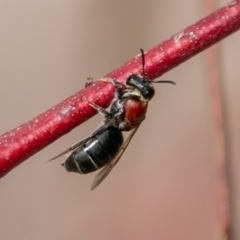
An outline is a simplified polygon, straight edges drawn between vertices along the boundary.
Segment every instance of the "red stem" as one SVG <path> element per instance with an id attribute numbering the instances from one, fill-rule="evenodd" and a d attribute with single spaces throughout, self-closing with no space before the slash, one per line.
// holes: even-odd
<path id="1" fill-rule="evenodd" d="M 97 82 L 87 88 L 80 91 L 39 116 L 15 129 L 0 136 L 0 178 L 16 166 L 57 139 L 88 119 L 97 113 L 81 99 L 83 96 L 100 106 L 107 107 L 113 98 L 115 89 L 113 85 L 101 82 Z M 146 74 L 151 80 L 158 77 L 183 62 L 236 31 L 240 28 L 240 4 L 232 4 L 217 11 L 209 16 L 194 24 L 147 52 L 146 57 Z M 123 81 L 132 73 L 141 74 L 141 58 L 137 56 L 124 65 L 106 76 Z"/>

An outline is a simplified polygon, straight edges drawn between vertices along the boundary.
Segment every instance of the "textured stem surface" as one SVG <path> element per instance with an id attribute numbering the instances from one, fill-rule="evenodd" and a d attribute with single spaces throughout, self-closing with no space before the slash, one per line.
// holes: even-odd
<path id="1" fill-rule="evenodd" d="M 83 96 L 100 106 L 107 107 L 110 103 L 114 95 L 115 86 L 101 82 L 96 82 L 87 88 L 80 91 L 57 105 L 51 109 L 19 127 L 0 136 L 0 178 L 13 168 L 34 154 L 94 115 L 96 112 L 82 100 Z M 146 53 L 146 74 L 149 79 L 154 79 L 217 42 L 231 34 L 240 28 L 240 4 L 230 4 L 198 22 L 185 29 L 164 42 L 158 45 Z M 137 56 L 121 67 L 105 76 L 123 81 L 132 73 L 141 74 L 141 57 Z"/>

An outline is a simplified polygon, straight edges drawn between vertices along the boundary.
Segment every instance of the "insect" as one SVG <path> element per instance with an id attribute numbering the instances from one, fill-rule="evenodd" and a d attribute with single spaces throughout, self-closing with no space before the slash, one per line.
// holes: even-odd
<path id="1" fill-rule="evenodd" d="M 100 113 L 104 115 L 104 124 L 101 126 L 89 136 L 75 144 L 49 161 L 53 160 L 69 152 L 72 152 L 62 164 L 68 172 L 76 172 L 82 174 L 86 174 L 101 169 L 101 171 L 97 174 L 91 187 L 91 190 L 95 189 L 107 176 L 118 162 L 123 154 L 140 125 L 145 118 L 149 100 L 150 101 L 155 93 L 153 83 L 167 83 L 176 84 L 172 81 L 149 81 L 146 76 L 145 69 L 145 57 L 144 52 L 141 48 L 142 68 L 142 76 L 133 74 L 128 77 L 125 84 L 113 79 L 103 78 L 102 81 L 116 85 L 117 88 L 114 99 L 111 104 L 109 112 L 84 98 L 83 100 Z M 122 131 L 131 131 L 128 137 L 124 140 Z M 91 82 L 86 84 L 90 86 Z"/>

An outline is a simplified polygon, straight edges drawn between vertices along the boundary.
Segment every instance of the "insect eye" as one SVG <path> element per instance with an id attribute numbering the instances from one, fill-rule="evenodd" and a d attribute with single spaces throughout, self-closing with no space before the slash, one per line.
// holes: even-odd
<path id="1" fill-rule="evenodd" d="M 144 94 L 143 94 L 145 98 L 151 100 L 154 95 L 155 95 L 155 91 L 152 85 L 147 85 L 149 86 L 145 88 L 145 90 Z"/>

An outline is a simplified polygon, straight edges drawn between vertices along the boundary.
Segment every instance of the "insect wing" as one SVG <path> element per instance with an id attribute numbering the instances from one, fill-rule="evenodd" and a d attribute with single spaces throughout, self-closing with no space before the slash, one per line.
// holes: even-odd
<path id="1" fill-rule="evenodd" d="M 138 129 L 140 125 L 140 123 L 136 128 L 132 130 L 132 131 L 128 137 L 125 141 L 114 159 L 99 172 L 96 176 L 91 186 L 91 190 L 94 190 L 108 175 L 118 162 L 122 156 L 129 144 L 134 135 Z"/>
<path id="2" fill-rule="evenodd" d="M 52 161 L 76 149 L 81 147 L 85 144 L 91 139 L 105 131 L 108 127 L 112 125 L 116 119 L 114 118 L 112 119 L 108 122 L 105 124 L 101 126 L 96 130 L 89 136 L 82 140 L 76 143 L 69 148 L 62 152 L 56 156 L 47 161 L 48 162 Z"/>

